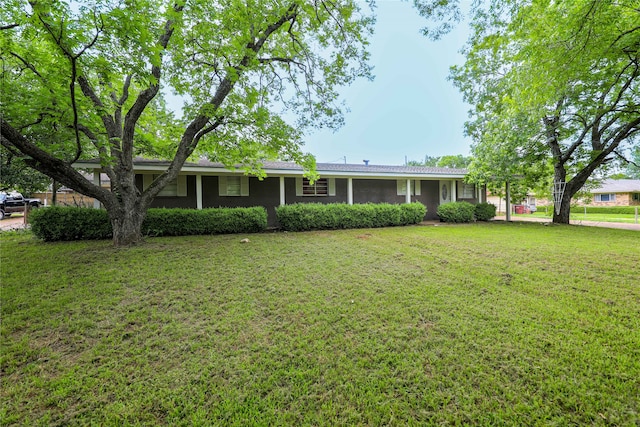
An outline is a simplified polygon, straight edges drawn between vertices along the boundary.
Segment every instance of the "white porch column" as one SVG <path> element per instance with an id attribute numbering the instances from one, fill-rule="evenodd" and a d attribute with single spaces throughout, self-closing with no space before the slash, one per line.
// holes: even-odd
<path id="1" fill-rule="evenodd" d="M 452 180 L 451 187 L 451 200 L 452 202 L 456 202 L 457 200 L 457 185 L 456 180 Z"/>
<path id="2" fill-rule="evenodd" d="M 93 178 L 94 184 L 100 187 L 101 185 L 100 170 L 98 169 L 94 169 L 94 176 Z M 94 209 L 100 209 L 101 204 L 99 200 L 95 199 L 93 205 Z"/>
<path id="3" fill-rule="evenodd" d="M 198 211 L 203 209 L 203 204 L 202 183 L 202 175 L 198 174 L 196 176 L 196 191 L 197 207 Z"/>
<path id="4" fill-rule="evenodd" d="M 506 221 L 511 221 L 511 215 L 510 194 L 510 185 L 508 181 L 507 181 L 505 185 L 506 196 L 505 197 L 505 205 Z"/>
<path id="5" fill-rule="evenodd" d="M 407 179 L 406 185 L 406 189 L 405 202 L 407 203 L 411 203 L 411 179 Z"/>
<path id="6" fill-rule="evenodd" d="M 285 178 L 284 176 L 280 176 L 279 178 L 280 196 L 280 206 L 282 206 L 286 204 L 285 195 Z"/>
<path id="7" fill-rule="evenodd" d="M 352 178 L 348 178 L 347 196 L 349 205 L 353 205 L 353 182 Z"/>

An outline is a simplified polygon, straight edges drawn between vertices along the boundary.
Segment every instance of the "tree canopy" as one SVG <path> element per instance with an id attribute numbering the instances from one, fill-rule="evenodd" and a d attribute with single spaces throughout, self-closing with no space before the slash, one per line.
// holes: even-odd
<path id="1" fill-rule="evenodd" d="M 554 222 L 568 222 L 571 196 L 577 193 L 591 175 L 627 153 L 631 147 L 637 146 L 640 127 L 640 25 L 640 9 L 631 2 L 579 1 L 495 1 L 483 2 L 475 9 L 471 24 L 473 33 L 465 50 L 466 63 L 452 69 L 452 79 L 472 106 L 471 118 L 465 131 L 474 138 L 472 170 L 473 178 L 480 182 L 502 182 L 522 178 L 534 183 L 551 170 L 554 181 L 566 183 L 561 212 L 554 216 Z"/>
<path id="2" fill-rule="evenodd" d="M 366 42 L 374 20 L 366 5 L 355 0 L 333 1 L 204 0 L 181 0 L 170 2 L 147 0 L 127 2 L 93 0 L 66 2 L 46 0 L 8 0 L 0 12 L 0 47 L 3 60 L 1 142 L 9 152 L 24 159 L 31 166 L 71 188 L 100 200 L 110 214 L 116 245 L 140 241 L 140 226 L 150 202 L 167 183 L 175 179 L 186 159 L 203 154 L 230 167 L 241 165 L 245 170 L 259 174 L 262 160 L 274 158 L 296 161 L 313 170 L 313 157 L 301 151 L 303 131 L 316 127 L 338 128 L 344 119 L 338 89 L 358 78 L 371 78 Z M 143 192 L 134 185 L 133 159 L 140 154 L 171 159 L 171 165 Z M 90 182 L 71 167 L 76 160 L 96 157 L 111 181 L 111 192 Z M 177 94 L 185 102 L 180 116 L 166 106 L 163 93 Z M 296 118 L 295 123 L 286 122 L 284 113 Z"/>
<path id="3" fill-rule="evenodd" d="M 464 168 L 468 167 L 471 162 L 472 158 L 467 156 L 459 155 L 431 156 L 426 155 L 423 161 L 418 161 L 412 160 L 408 162 L 407 161 L 408 165 L 417 166 L 429 166 L 433 167 L 456 168 Z"/>

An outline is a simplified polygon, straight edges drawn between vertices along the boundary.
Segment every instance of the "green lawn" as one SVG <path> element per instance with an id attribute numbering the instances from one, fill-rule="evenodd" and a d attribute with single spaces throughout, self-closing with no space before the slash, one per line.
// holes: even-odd
<path id="1" fill-rule="evenodd" d="M 583 213 L 570 213 L 570 220 L 575 221 L 613 222 L 626 223 L 637 223 L 634 214 L 610 214 L 588 213 L 586 215 Z M 551 207 L 549 213 L 545 213 L 544 207 L 541 210 L 531 214 L 514 214 L 514 218 L 521 217 L 529 217 L 546 218 L 551 219 Z"/>
<path id="2" fill-rule="evenodd" d="M 628 426 L 640 424 L 640 233 L 633 231 L 526 223 L 489 223 L 301 233 L 268 233 L 248 236 L 252 242 L 241 244 L 242 235 L 150 239 L 141 247 L 114 249 L 108 241 L 44 244 L 23 233 L 0 233 L 2 298 L 0 422 L 4 425 L 395 425 L 609 425 Z"/>

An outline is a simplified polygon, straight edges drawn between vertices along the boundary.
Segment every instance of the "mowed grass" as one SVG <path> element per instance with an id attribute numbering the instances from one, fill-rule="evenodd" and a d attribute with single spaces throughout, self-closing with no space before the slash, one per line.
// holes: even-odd
<path id="1" fill-rule="evenodd" d="M 588 214 L 580 213 L 570 213 L 570 221 L 582 221 L 605 222 L 634 223 L 638 223 L 636 219 L 635 214 L 606 214 L 586 213 Z M 552 219 L 552 208 L 549 208 L 547 213 L 543 207 L 541 210 L 530 214 L 513 214 L 514 218 L 521 217 L 531 217 Z"/>
<path id="2" fill-rule="evenodd" d="M 491 223 L 487 224 L 249 235 L 250 243 L 240 244 L 241 235 L 149 239 L 143 246 L 115 250 L 108 241 L 44 244 L 23 233 L 0 234 L 2 254 L 1 425 L 502 425 L 639 425 L 640 413 L 640 233 L 633 231 L 520 223 Z"/>

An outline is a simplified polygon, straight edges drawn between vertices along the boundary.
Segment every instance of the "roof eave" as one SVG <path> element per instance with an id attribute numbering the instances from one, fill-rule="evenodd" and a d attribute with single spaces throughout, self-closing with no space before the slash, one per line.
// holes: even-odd
<path id="1" fill-rule="evenodd" d="M 415 172 L 383 172 L 377 171 L 373 172 L 359 171 L 337 171 L 317 169 L 316 171 L 321 177 L 336 178 L 394 179 L 461 179 L 467 176 L 463 173 L 458 172 L 452 173 L 445 173 L 427 172 L 423 173 Z M 233 170 L 222 167 L 210 166 L 203 166 L 191 164 L 185 164 L 180 171 L 206 175 L 227 174 L 231 175 L 236 174 L 244 174 L 242 170 Z M 304 175 L 304 169 L 278 168 L 264 168 L 263 171 L 268 176 L 300 177 Z M 168 164 L 158 163 L 147 162 L 143 163 L 134 163 L 135 171 L 144 172 L 161 172 L 166 170 Z M 98 163 L 89 161 L 78 161 L 73 166 L 79 169 L 102 169 Z"/>

